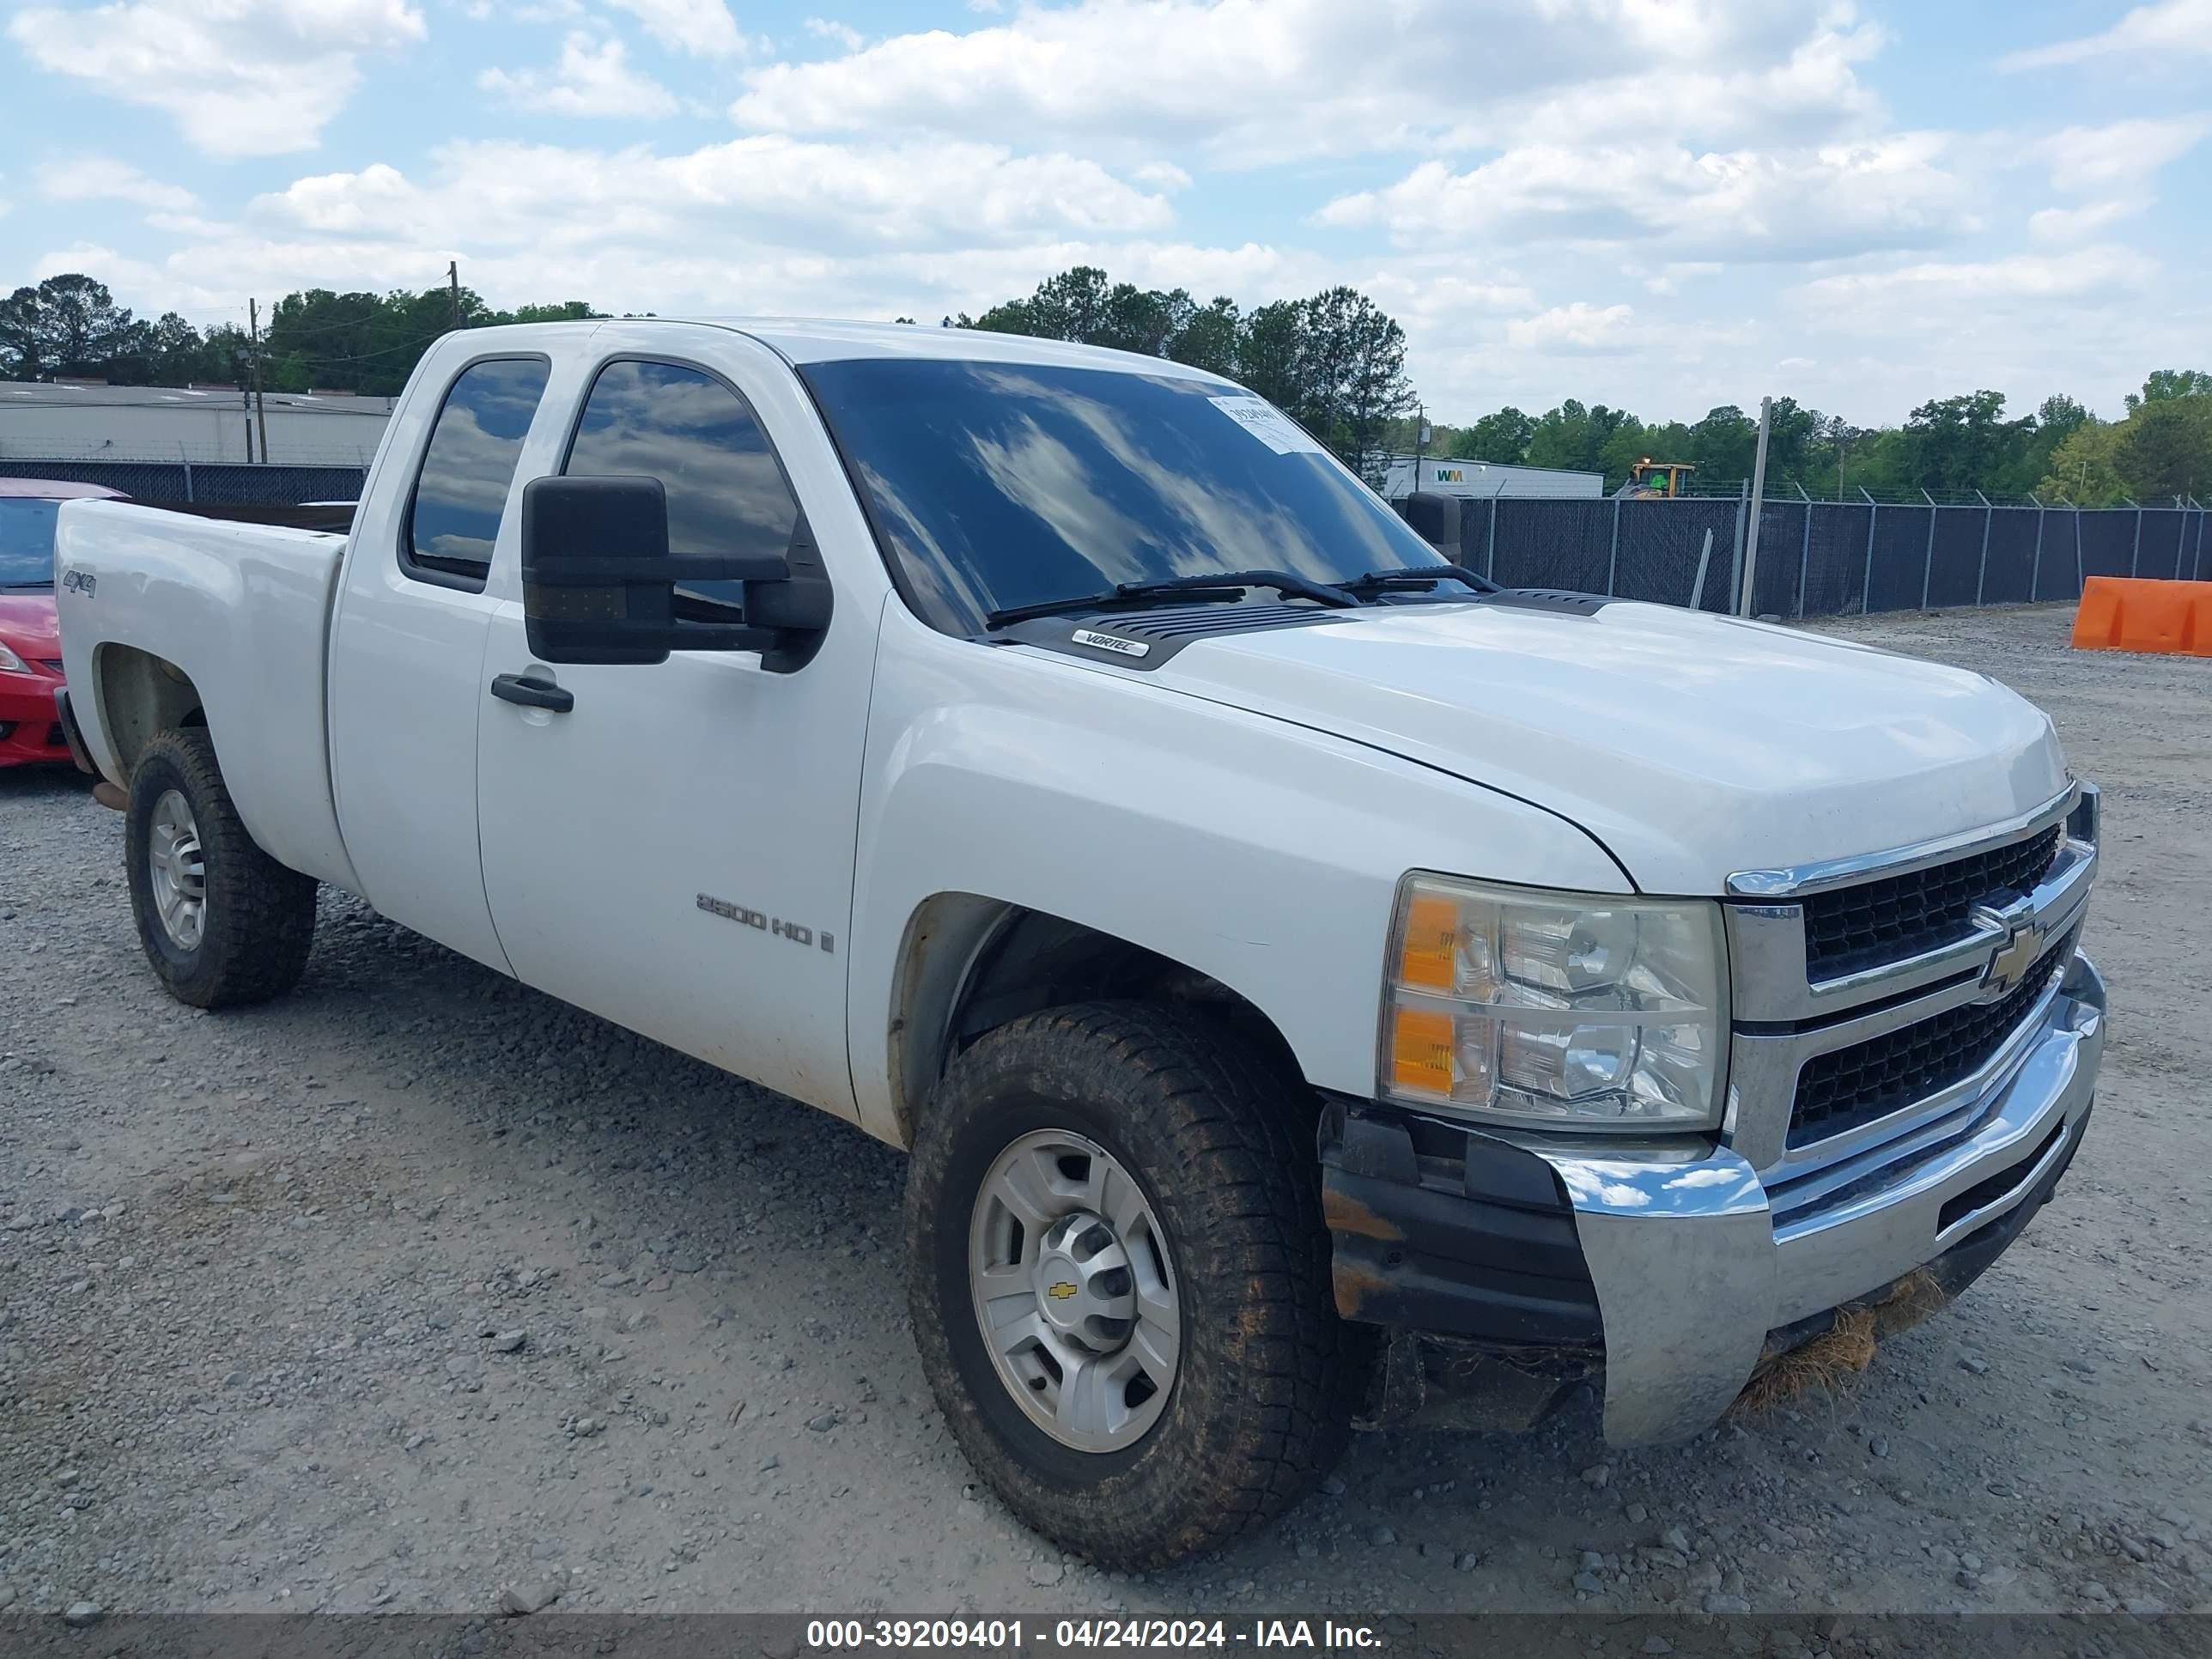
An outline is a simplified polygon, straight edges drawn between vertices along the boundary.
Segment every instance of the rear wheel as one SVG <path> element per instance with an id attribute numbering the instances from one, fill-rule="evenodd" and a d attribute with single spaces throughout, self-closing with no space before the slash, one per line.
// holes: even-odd
<path id="1" fill-rule="evenodd" d="M 155 971 L 173 996 L 191 1006 L 215 1009 L 267 1000 L 289 989 L 300 978 L 312 945 L 317 883 L 270 859 L 248 835 L 222 781 L 210 738 L 203 727 L 163 732 L 149 742 L 132 774 L 126 811 L 126 865 L 131 896 L 142 946 Z"/>
<path id="2" fill-rule="evenodd" d="M 957 1060 L 939 1088 L 917 1139 L 908 1179 L 909 1299 L 923 1365 L 957 1440 L 983 1479 L 1026 1523 L 1103 1566 L 1142 1569 L 1223 1546 L 1295 1504 L 1340 1453 L 1350 1424 L 1347 1351 L 1330 1296 L 1328 1252 L 1301 1083 L 1231 1033 L 1171 1008 L 1091 1004 L 1024 1018 L 985 1036 Z"/>

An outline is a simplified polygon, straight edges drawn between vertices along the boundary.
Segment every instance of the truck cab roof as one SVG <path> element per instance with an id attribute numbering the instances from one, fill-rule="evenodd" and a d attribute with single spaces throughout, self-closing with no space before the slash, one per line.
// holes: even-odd
<path id="1" fill-rule="evenodd" d="M 804 318 L 700 317 L 618 319 L 626 323 L 728 330 L 760 341 L 794 364 L 864 359 L 916 358 L 1064 366 L 1158 375 L 1165 368 L 1179 377 L 1231 384 L 1212 372 L 1145 354 L 988 331 L 914 324 L 857 322 Z M 478 349 L 553 338 L 556 331 L 570 335 L 595 332 L 611 319 L 594 321 L 526 324 L 468 331 L 467 339 Z"/>

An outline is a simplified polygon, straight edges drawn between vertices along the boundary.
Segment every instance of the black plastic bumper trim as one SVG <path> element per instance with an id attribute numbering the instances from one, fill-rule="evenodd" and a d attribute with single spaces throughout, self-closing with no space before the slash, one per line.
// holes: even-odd
<path id="1" fill-rule="evenodd" d="M 77 721 L 71 708 L 68 690 L 64 687 L 57 689 L 53 694 L 57 712 L 57 723 L 60 727 L 66 745 L 76 767 L 86 775 L 97 778 L 100 775 L 92 761 Z"/>
<path id="2" fill-rule="evenodd" d="M 1375 1109 L 1334 1103 L 1323 1116 L 1320 1137 L 1326 1215 L 1333 1236 L 1334 1288 L 1340 1314 L 1361 1322 L 1512 1344 L 1600 1351 L 1604 1324 L 1569 1205 L 1550 1167 L 1533 1155 L 1486 1138 Z"/>

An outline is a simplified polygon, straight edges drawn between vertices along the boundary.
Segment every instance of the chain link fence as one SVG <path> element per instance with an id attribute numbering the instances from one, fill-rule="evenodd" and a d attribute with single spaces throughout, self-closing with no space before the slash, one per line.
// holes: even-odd
<path id="1" fill-rule="evenodd" d="M 2212 580 L 2212 510 L 2201 506 L 2093 508 L 1976 504 L 1838 503 L 1768 499 L 1760 505 L 1749 613 L 1789 618 L 2078 599 L 2088 575 Z M 1508 586 L 1553 588 L 1733 612 L 1741 606 L 1753 506 L 1747 497 L 1559 499 L 1505 497 L 1463 502 L 1458 561 Z"/>
<path id="2" fill-rule="evenodd" d="M 46 460 L 10 457 L 0 460 L 0 477 L 28 477 L 102 485 L 139 501 L 209 502 L 229 506 L 290 506 L 314 501 L 350 501 L 359 499 L 367 470 L 360 465 L 307 465 L 270 464 Z"/>

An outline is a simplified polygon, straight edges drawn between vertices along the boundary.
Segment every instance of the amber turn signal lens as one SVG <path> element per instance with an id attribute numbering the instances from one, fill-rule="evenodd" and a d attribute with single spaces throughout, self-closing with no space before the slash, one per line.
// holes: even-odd
<path id="1" fill-rule="evenodd" d="M 1415 894 L 1409 907 L 1399 965 L 1400 981 L 1405 985 L 1448 993 L 1455 986 L 1460 907 L 1455 899 L 1431 894 Z"/>
<path id="2" fill-rule="evenodd" d="M 1425 1010 L 1401 1009 L 1395 1011 L 1392 1048 L 1394 1085 L 1402 1090 L 1449 1097 L 1453 1083 L 1452 1060 L 1455 1024 L 1451 1014 Z"/>

